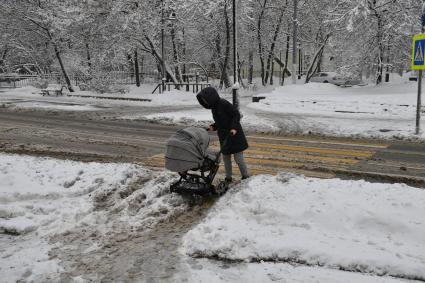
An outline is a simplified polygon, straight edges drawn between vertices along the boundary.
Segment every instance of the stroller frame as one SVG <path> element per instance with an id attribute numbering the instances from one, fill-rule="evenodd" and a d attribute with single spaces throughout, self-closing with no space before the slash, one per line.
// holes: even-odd
<path id="1" fill-rule="evenodd" d="M 227 191 L 228 185 L 224 182 L 220 182 L 216 187 L 212 183 L 218 171 L 220 160 L 220 151 L 216 156 L 215 161 L 208 157 L 205 158 L 201 167 L 192 169 L 186 172 L 179 172 L 180 178 L 177 182 L 173 183 L 170 187 L 171 192 L 176 192 L 174 193 L 193 195 L 193 194 L 200 195 L 206 195 L 213 194 L 220 195 Z M 190 171 L 197 171 L 201 171 L 197 174 L 196 172 L 191 173 Z"/>
<path id="2" fill-rule="evenodd" d="M 221 151 L 216 155 L 215 161 L 208 157 L 205 158 L 201 167 L 190 170 L 186 172 L 179 172 L 180 178 L 177 182 L 173 183 L 170 187 L 170 192 L 175 192 L 180 194 L 199 195 L 212 195 L 210 194 L 220 195 L 224 194 L 228 188 L 228 184 L 222 181 L 216 186 L 212 184 L 217 173 L 219 168 L 220 157 Z M 197 175 L 195 171 L 200 171 Z M 193 173 L 189 173 L 190 171 L 194 171 Z"/>

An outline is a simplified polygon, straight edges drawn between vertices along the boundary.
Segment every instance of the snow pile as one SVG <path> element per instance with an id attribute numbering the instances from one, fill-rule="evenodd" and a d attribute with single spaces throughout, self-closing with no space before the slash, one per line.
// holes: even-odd
<path id="1" fill-rule="evenodd" d="M 372 86 L 348 88 L 342 88 L 331 84 L 311 83 L 303 85 L 289 85 L 278 88 L 272 92 L 264 95 L 266 99 L 262 100 L 258 103 L 251 103 L 249 107 L 277 113 L 294 114 L 304 114 L 335 115 L 344 117 L 348 114 L 353 117 L 403 118 L 415 118 L 416 98 L 416 84 L 412 83 L 388 84 L 381 86 Z"/>
<path id="2" fill-rule="evenodd" d="M 160 124 L 169 125 L 194 126 L 195 127 L 207 127 L 213 123 L 211 111 L 205 109 L 201 109 L 197 110 L 191 110 L 159 113 L 139 116 L 138 119 L 149 121 Z M 280 130 L 274 121 L 270 119 L 260 117 L 252 114 L 248 115 L 244 115 L 244 113 L 242 113 L 241 123 L 246 130 L 250 130 L 260 132 L 276 132 Z"/>
<path id="3" fill-rule="evenodd" d="M 102 94 L 91 91 L 79 91 L 78 89 L 69 95 L 77 95 L 69 97 L 65 95 L 69 94 L 64 89 L 64 96 L 42 96 L 39 89 L 30 86 L 13 89 L 8 89 L 0 93 L 0 102 L 20 108 L 45 108 L 63 110 L 90 111 L 99 109 L 90 105 L 96 104 L 110 107 L 114 107 L 122 105 L 136 105 L 146 107 L 171 106 L 186 106 L 199 105 L 194 93 L 176 89 L 159 94 L 151 94 L 156 85 L 146 84 L 139 87 L 131 86 L 129 93 L 106 93 Z M 146 99 L 151 101 L 138 101 L 116 100 L 112 98 L 127 99 Z M 112 99 L 97 99 L 92 97 L 103 97 Z"/>
<path id="4" fill-rule="evenodd" d="M 139 96 L 135 96 L 141 98 L 151 99 L 151 102 L 147 103 L 146 106 L 185 106 L 198 105 L 198 102 L 196 98 L 196 94 L 192 92 L 187 92 L 183 90 L 175 90 L 167 91 L 161 94 L 156 93 L 151 95 L 152 88 L 149 93 Z"/>
<path id="5" fill-rule="evenodd" d="M 244 182 L 222 198 L 204 222 L 200 224 L 184 237 L 183 252 L 194 257 L 214 258 L 246 262 L 257 262 L 262 261 L 298 263 L 305 265 L 318 266 L 379 275 L 387 275 L 402 278 L 425 280 L 425 246 L 422 241 L 425 230 L 425 191 L 400 184 L 374 184 L 363 181 L 345 181 L 337 179 L 325 180 L 282 174 L 275 177 L 263 176 L 254 177 L 248 182 Z"/>
<path id="6" fill-rule="evenodd" d="M 118 188 L 114 187 L 109 187 L 106 189 L 98 190 L 93 193 L 93 201 L 96 211 L 81 221 L 79 226 L 86 226 L 97 225 L 96 229 L 105 232 L 109 230 L 116 231 L 121 230 L 128 231 L 132 230 L 141 231 L 151 228 L 160 221 L 165 219 L 176 213 L 184 211 L 187 208 L 183 198 L 175 194 L 170 194 L 169 188 L 171 184 L 177 180 L 176 174 L 168 171 L 156 172 L 145 170 L 139 167 L 144 173 L 138 176 L 137 181 Z"/>
<path id="7" fill-rule="evenodd" d="M 188 259 L 185 265 L 173 279 L 173 282 L 244 282 L 248 283 L 269 282 L 289 282 L 316 283 L 320 282 L 329 283 L 391 283 L 402 283 L 408 282 L 406 280 L 388 277 L 382 277 L 352 272 L 347 272 L 334 269 L 323 268 L 315 266 L 308 266 L 278 263 L 261 262 L 257 263 L 247 263 L 231 264 L 221 263 L 217 264 L 217 262 L 205 259 Z"/>
<path id="8" fill-rule="evenodd" d="M 311 134 L 344 137 L 391 139 L 425 139 L 425 131 L 419 136 L 415 136 L 416 94 L 417 84 L 400 80 L 378 86 L 373 85 L 361 87 L 344 88 L 329 84 L 312 83 L 295 85 L 287 85 L 274 89 L 266 89 L 255 95 L 266 97 L 258 103 L 251 103 L 251 98 L 241 97 L 240 106 L 243 117 L 241 122 L 245 129 L 257 132 L 267 132 L 307 135 Z M 165 112 L 139 116 L 138 119 L 146 120 L 164 124 L 172 124 L 192 126 L 204 126 L 212 121 L 211 112 L 201 109 L 199 105 L 197 109 L 172 110 Z M 231 96 L 224 96 L 227 100 L 231 101 Z M 425 114 L 422 119 L 425 125 Z"/>
<path id="9" fill-rule="evenodd" d="M 52 247 L 48 240 L 53 236 L 63 233 L 69 233 L 76 227 L 93 227 L 105 233 L 119 225 L 131 229 L 147 229 L 179 208 L 184 209 L 184 203 L 180 197 L 168 193 L 170 183 L 176 179 L 172 173 L 156 173 L 133 164 L 87 163 L 5 154 L 0 154 L 0 253 L 0 272 L 5 282 L 13 282 L 22 279 L 40 281 L 47 280 L 49 274 L 61 271 L 55 259 L 50 259 L 48 253 Z"/>
<path id="10" fill-rule="evenodd" d="M 259 95 L 267 97 L 258 103 L 251 103 L 246 106 L 254 110 L 289 116 L 289 121 L 285 121 L 286 117 L 276 120 L 280 127 L 290 132 L 299 131 L 297 128 L 301 129 L 301 134 L 313 133 L 338 136 L 350 136 L 384 138 L 399 138 L 414 137 L 417 91 L 417 84 L 410 82 L 399 82 L 395 83 L 387 83 L 380 86 L 373 85 L 364 87 L 343 88 L 328 84 L 313 83 L 302 85 L 289 85 L 278 88 L 270 93 Z M 300 127 L 294 127 L 293 121 L 300 125 Z"/>

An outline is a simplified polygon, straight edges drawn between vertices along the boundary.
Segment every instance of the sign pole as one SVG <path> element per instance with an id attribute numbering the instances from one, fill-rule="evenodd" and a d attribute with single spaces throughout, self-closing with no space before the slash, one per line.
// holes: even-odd
<path id="1" fill-rule="evenodd" d="M 416 132 L 415 130 L 416 135 L 419 135 L 421 131 L 421 119 L 422 97 L 422 78 L 423 68 L 420 68 L 418 74 L 418 99 L 416 107 Z M 421 27 L 421 32 L 422 36 L 423 36 L 425 29 L 424 30 L 425 22 L 425 1 L 422 5 Z M 414 46 L 413 55 L 413 65 L 415 65 L 416 58 L 415 58 L 417 54 L 416 55 L 417 50 L 415 50 L 417 47 L 415 41 L 413 45 Z M 423 60 L 422 65 L 425 65 L 425 61 L 423 57 L 425 57 L 423 53 L 423 49 L 424 45 L 423 44 L 421 50 L 422 54 L 421 59 Z"/>
<path id="2" fill-rule="evenodd" d="M 421 70 L 419 70 L 418 79 L 418 91 L 417 102 L 416 121 L 416 132 L 415 130 L 416 135 L 419 135 L 420 133 L 420 128 L 421 110 L 421 101 L 422 83 L 422 79 L 423 71 Z"/>
<path id="3" fill-rule="evenodd" d="M 423 71 L 424 70 L 420 69 L 418 75 L 418 91 L 417 102 L 416 121 L 416 132 L 415 130 L 416 135 L 420 135 L 420 129 L 421 109 L 421 103 L 422 85 L 422 81 Z M 425 3 L 423 3 L 422 7 L 421 26 L 421 33 L 424 34 L 425 18 Z"/>

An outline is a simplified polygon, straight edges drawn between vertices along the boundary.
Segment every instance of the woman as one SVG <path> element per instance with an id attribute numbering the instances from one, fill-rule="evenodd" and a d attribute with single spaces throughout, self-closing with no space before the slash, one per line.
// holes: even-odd
<path id="1" fill-rule="evenodd" d="M 231 155 L 233 154 L 243 179 L 245 179 L 249 177 L 248 169 L 244 160 L 243 151 L 248 148 L 248 144 L 240 122 L 240 113 L 231 103 L 224 99 L 222 99 L 214 88 L 208 87 L 199 92 L 197 96 L 199 102 L 205 109 L 211 109 L 213 117 L 215 123 L 208 128 L 208 131 L 217 131 L 222 151 L 226 177 L 225 182 L 232 182 L 232 168 Z"/>

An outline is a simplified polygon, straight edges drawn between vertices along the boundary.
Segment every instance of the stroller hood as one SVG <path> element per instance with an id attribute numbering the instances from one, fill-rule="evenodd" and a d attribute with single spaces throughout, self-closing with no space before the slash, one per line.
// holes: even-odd
<path id="1" fill-rule="evenodd" d="M 170 137 L 166 144 L 165 163 L 166 169 L 176 172 L 184 172 L 192 169 L 196 169 L 202 166 L 204 158 L 208 155 L 207 151 L 210 141 L 210 137 L 205 129 L 192 127 L 191 127 L 180 130 Z"/>

